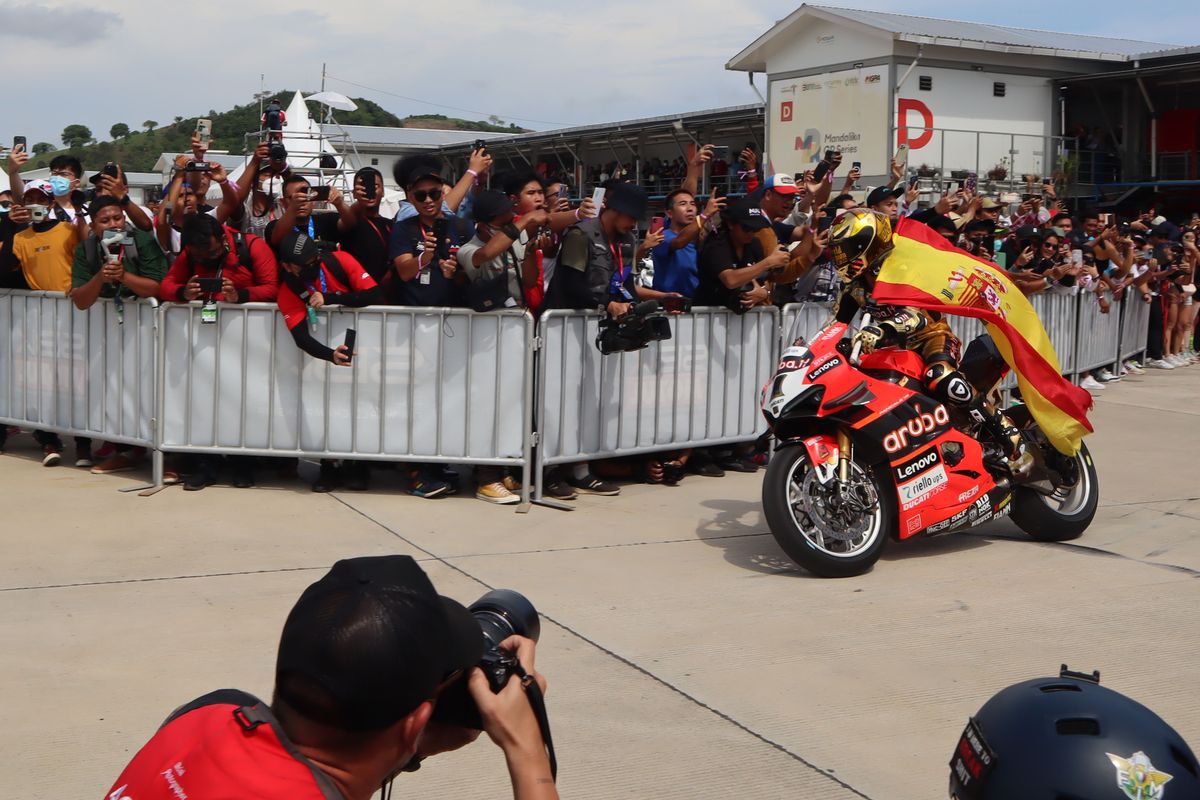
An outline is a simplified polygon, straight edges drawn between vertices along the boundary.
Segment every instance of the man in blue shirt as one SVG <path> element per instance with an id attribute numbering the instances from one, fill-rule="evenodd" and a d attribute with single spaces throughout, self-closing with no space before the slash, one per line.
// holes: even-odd
<path id="1" fill-rule="evenodd" d="M 670 225 L 663 230 L 663 241 L 651 251 L 654 264 L 653 290 L 668 293 L 677 293 L 690 298 L 695 294 L 699 281 L 696 244 L 709 219 L 724 208 L 725 201 L 723 197 L 717 197 L 715 188 L 708 199 L 704 212 L 698 215 L 695 195 L 685 189 L 677 189 L 667 196 L 665 206 Z"/>

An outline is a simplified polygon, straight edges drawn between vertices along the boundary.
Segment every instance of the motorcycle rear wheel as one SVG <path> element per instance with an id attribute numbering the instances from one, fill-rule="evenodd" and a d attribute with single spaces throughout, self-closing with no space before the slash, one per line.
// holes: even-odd
<path id="1" fill-rule="evenodd" d="M 805 448 L 799 445 L 782 447 L 772 458 L 764 479 L 762 503 L 769 527 L 778 544 L 797 564 L 818 576 L 831 578 L 856 576 L 869 571 L 878 559 L 895 524 L 894 504 L 888 501 L 889 495 L 869 467 L 856 461 L 852 463 L 852 475 L 870 481 L 878 499 L 870 512 L 860 512 L 861 534 L 843 538 L 829 537 L 820 531 L 820 524 L 830 525 L 830 520 L 813 521 L 809 513 L 821 514 L 821 502 L 814 502 L 814 493 L 824 491 L 817 482 Z"/>
<path id="2" fill-rule="evenodd" d="M 1048 497 L 1027 487 L 1019 487 L 1014 491 L 1012 503 L 1012 521 L 1023 531 L 1036 540 L 1046 542 L 1058 542 L 1076 539 L 1088 528 L 1098 510 L 1099 484 L 1096 469 L 1085 444 L 1082 444 L 1076 458 L 1079 478 L 1070 490 L 1061 490 L 1052 497 Z"/>

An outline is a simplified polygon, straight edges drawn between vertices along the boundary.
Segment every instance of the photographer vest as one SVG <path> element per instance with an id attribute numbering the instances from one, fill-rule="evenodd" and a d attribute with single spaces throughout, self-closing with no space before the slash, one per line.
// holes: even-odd
<path id="1" fill-rule="evenodd" d="M 611 244 L 603 232 L 599 217 L 584 220 L 568 228 L 563 235 L 554 279 L 550 283 L 545 306 L 551 308 L 591 309 L 604 306 L 612 300 L 631 302 L 634 298 L 626 298 L 619 291 L 614 292 L 614 280 L 618 267 L 622 268 L 621 286 L 634 268 L 633 257 L 637 245 L 631 234 L 617 237 Z"/>
<path id="2" fill-rule="evenodd" d="M 105 797 L 138 800 L 176 800 L 183 797 L 231 797 L 286 798 L 290 800 L 343 800 L 343 796 L 329 777 L 295 748 L 266 704 L 245 692 L 228 689 L 212 692 L 176 710 L 139 751 L 110 788 Z"/>

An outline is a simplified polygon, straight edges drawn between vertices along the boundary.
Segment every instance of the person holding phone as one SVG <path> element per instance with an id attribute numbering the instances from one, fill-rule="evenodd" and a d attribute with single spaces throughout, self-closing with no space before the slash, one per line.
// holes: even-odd
<path id="1" fill-rule="evenodd" d="M 383 289 L 385 296 L 389 295 L 386 285 L 391 274 L 388 250 L 393 221 L 380 213 L 380 206 L 383 199 L 384 185 L 382 174 L 373 167 L 364 167 L 356 172 L 353 181 L 353 204 L 350 208 L 355 225 L 340 232 L 341 247 L 358 261 L 378 285 Z"/>
<path id="2" fill-rule="evenodd" d="M 282 189 L 283 213 L 280 218 L 267 224 L 263 237 L 271 247 L 278 248 L 288 233 L 303 232 L 325 249 L 333 250 L 342 234 L 353 229 L 357 224 L 357 218 L 345 202 L 342 193 L 335 186 L 317 187 L 328 190 L 327 201 L 337 210 L 337 214 L 313 214 L 313 205 L 317 198 L 314 188 L 304 176 L 294 174 L 285 179 Z"/>
<path id="3" fill-rule="evenodd" d="M 277 299 L 279 312 L 297 347 L 314 358 L 329 361 L 336 366 L 349 366 L 354 355 L 353 346 L 344 344 L 331 348 L 317 340 L 310 329 L 308 312 L 331 306 L 361 307 L 383 303 L 383 292 L 366 269 L 349 253 L 342 251 L 322 251 L 313 239 L 303 232 L 293 232 L 286 235 L 277 252 L 281 281 Z M 369 476 L 366 462 L 345 460 L 339 465 L 332 460 L 322 458 L 318 478 L 312 485 L 312 491 L 322 493 L 331 491 L 339 485 L 351 490 L 361 491 L 367 489 Z"/>
<path id="4" fill-rule="evenodd" d="M 451 224 L 444 210 L 445 193 L 439 159 L 423 154 L 402 159 L 397 169 L 408 198 L 417 212 L 416 216 L 400 219 L 393 225 L 389 246 L 389 259 L 398 284 L 397 301 L 403 306 L 457 307 L 463 305 L 462 288 L 466 281 L 460 274 L 454 254 L 462 243 L 459 227 Z"/>
<path id="5" fill-rule="evenodd" d="M 665 202 L 666 218 L 669 224 L 662 228 L 662 241 L 651 250 L 654 267 L 653 288 L 658 291 L 690 298 L 695 296 L 699 283 L 697 260 L 698 244 L 702 239 L 710 220 L 725 208 L 727 200 L 714 189 L 706 199 L 704 210 L 698 214 L 696 197 L 686 189 L 678 189 L 667 195 Z"/>

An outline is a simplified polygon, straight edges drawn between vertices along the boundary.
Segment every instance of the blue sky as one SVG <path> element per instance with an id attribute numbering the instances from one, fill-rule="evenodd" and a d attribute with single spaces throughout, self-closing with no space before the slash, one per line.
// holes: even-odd
<path id="1" fill-rule="evenodd" d="M 424 4 L 313 0 L 208 0 L 204 2 L 108 0 L 102 5 L 63 0 L 38 3 L 0 0 L 0 74 L 6 75 L 0 142 L 9 143 L 14 133 L 59 145 L 62 128 L 79 121 L 104 140 L 112 123 L 124 122 L 135 128 L 146 118 L 167 122 L 250 101 L 264 72 L 267 87 L 318 88 L 323 60 L 332 75 L 389 92 L 478 112 L 451 111 L 332 81 L 327 88 L 372 99 L 399 115 L 434 112 L 477 119 L 491 115 L 539 129 L 756 102 L 743 73 L 725 73 L 724 62 L 799 5 L 771 0 L 694 0 L 653 3 L 619 0 L 583 4 L 546 0 L 446 0 Z M 947 0 L 911 0 L 907 3 L 831 0 L 830 5 L 1184 44 L 1200 43 L 1200 4 L 1158 3 L 1132 24 L 1127 3 L 1099 0 L 1087 3 L 1019 0 L 969 4 Z"/>

